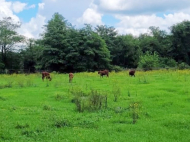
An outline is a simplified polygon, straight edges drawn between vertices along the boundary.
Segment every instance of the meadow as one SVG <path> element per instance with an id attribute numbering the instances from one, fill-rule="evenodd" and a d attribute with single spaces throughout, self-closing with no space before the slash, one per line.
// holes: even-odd
<path id="1" fill-rule="evenodd" d="M 190 70 L 158 70 L 156 71 L 149 71 L 145 72 L 141 71 L 136 71 L 136 77 L 130 77 L 126 71 L 116 73 L 111 71 L 109 78 L 105 77 L 101 78 L 96 72 L 92 73 L 75 73 L 72 83 L 69 83 L 68 74 L 51 74 L 52 81 L 46 80 L 42 81 L 41 74 L 34 74 L 26 75 L 22 74 L 4 75 L 0 75 L 0 142 L 88 142 L 155 142 L 159 141 L 164 142 L 190 142 Z"/>

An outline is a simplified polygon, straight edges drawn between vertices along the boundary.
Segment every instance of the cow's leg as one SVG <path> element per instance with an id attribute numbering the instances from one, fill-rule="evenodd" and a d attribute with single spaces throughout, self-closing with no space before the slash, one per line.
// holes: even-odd
<path id="1" fill-rule="evenodd" d="M 73 78 L 74 77 L 70 77 L 69 79 L 69 83 L 71 83 Z"/>
<path id="2" fill-rule="evenodd" d="M 44 76 L 42 76 L 42 80 L 44 81 Z"/>
<path id="3" fill-rule="evenodd" d="M 48 79 L 49 81 L 49 76 L 46 76 L 46 81 Z"/>

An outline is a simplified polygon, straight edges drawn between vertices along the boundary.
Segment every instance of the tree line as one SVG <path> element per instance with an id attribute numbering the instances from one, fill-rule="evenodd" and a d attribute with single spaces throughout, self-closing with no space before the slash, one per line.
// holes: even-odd
<path id="1" fill-rule="evenodd" d="M 6 17 L 0 20 L 0 47 L 1 51 L 0 58 L 0 70 L 17 70 L 30 72 L 34 72 L 37 70 L 46 70 L 60 72 L 72 72 L 95 71 L 103 69 L 115 70 L 118 71 L 124 68 L 141 68 L 146 70 L 150 70 L 154 68 L 163 68 L 178 67 L 185 68 L 189 67 L 190 61 L 190 21 L 186 20 L 169 27 L 170 32 L 168 33 L 162 30 L 158 27 L 153 26 L 149 27 L 149 32 L 135 36 L 131 34 L 120 35 L 114 27 L 110 27 L 106 25 L 98 25 L 94 28 L 89 24 L 85 24 L 83 28 L 78 29 L 67 21 L 61 14 L 55 13 L 43 28 L 44 28 L 44 32 L 40 34 L 40 39 L 28 39 L 15 31 L 21 26 L 21 23 L 15 23 L 11 17 Z M 24 44 L 27 45 L 23 48 L 19 47 Z"/>

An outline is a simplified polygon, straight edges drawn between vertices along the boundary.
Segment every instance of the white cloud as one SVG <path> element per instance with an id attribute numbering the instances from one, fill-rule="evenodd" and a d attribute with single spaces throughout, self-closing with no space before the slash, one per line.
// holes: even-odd
<path id="1" fill-rule="evenodd" d="M 12 4 L 12 10 L 16 13 L 22 12 L 23 10 L 28 9 L 35 8 L 35 4 L 30 5 L 29 7 L 27 4 L 28 3 L 22 3 L 18 1 L 14 2 Z"/>
<path id="2" fill-rule="evenodd" d="M 118 24 L 116 29 L 122 34 L 130 33 L 137 36 L 141 33 L 143 33 L 147 32 L 148 28 L 151 26 L 159 27 L 161 30 L 165 30 L 165 31 L 169 32 L 169 27 L 170 27 L 175 24 L 181 22 L 185 20 L 190 19 L 190 14 L 186 14 L 181 12 L 179 13 L 164 15 L 164 18 L 160 17 L 157 17 L 157 16 L 153 14 L 154 15 L 148 15 L 130 16 L 124 16 L 118 15 L 115 17 L 121 20 Z"/>
<path id="3" fill-rule="evenodd" d="M 42 30 L 43 25 L 45 25 L 45 20 L 46 18 L 38 14 L 36 15 L 38 16 L 31 18 L 31 20 L 27 23 L 22 23 L 21 28 L 17 29 L 18 33 L 25 36 L 29 38 L 39 38 L 39 34 L 43 32 L 43 28 Z M 34 8 L 35 8 L 35 5 L 32 5 L 27 7 L 27 4 L 25 4 L 18 2 L 7 2 L 4 0 L 0 0 L 0 20 L 2 20 L 4 16 L 5 17 L 12 17 L 12 19 L 16 22 L 20 21 L 19 17 L 14 14 L 13 11 L 16 12 L 20 12 L 25 9 Z"/>
<path id="4" fill-rule="evenodd" d="M 88 23 L 86 24 L 98 25 L 102 24 L 101 18 L 102 16 L 103 15 L 99 13 L 95 10 L 91 8 L 89 8 L 83 13 L 82 17 L 78 18 L 77 21 L 78 22 L 83 24 Z"/>
<path id="5" fill-rule="evenodd" d="M 29 37 L 35 38 L 39 37 L 39 33 L 43 32 L 42 26 L 49 20 L 51 19 L 53 14 L 56 12 L 64 16 L 63 17 L 75 26 L 80 28 L 84 23 L 88 23 L 94 25 L 106 24 L 112 26 L 113 22 L 116 26 L 114 27 L 122 34 L 131 33 L 137 35 L 147 32 L 148 28 L 151 26 L 159 27 L 160 29 L 168 31 L 169 27 L 184 20 L 190 20 L 190 0 L 161 0 L 157 1 L 149 0 L 43 0 L 39 3 L 35 5 L 34 4 L 29 6 L 25 3 L 18 2 L 13 2 L 14 0 L 7 2 L 7 0 L 0 0 L 0 18 L 10 16 L 17 21 L 19 21 L 19 17 L 15 15 L 22 11 L 31 8 L 35 8 L 38 4 L 38 12 L 35 17 L 31 18 L 31 20 L 27 23 L 23 23 L 19 33 Z M 113 16 L 120 22 L 116 23 L 108 19 L 109 22 L 104 21 L 109 17 Z M 108 15 L 105 19 L 104 15 Z M 104 23 L 102 21 L 103 18 Z"/>
<path id="6" fill-rule="evenodd" d="M 42 28 L 45 24 L 46 17 L 45 19 L 45 17 L 41 15 L 37 15 L 35 18 L 31 18 L 31 20 L 27 23 L 23 23 L 20 29 L 18 29 L 18 32 L 23 35 L 29 38 L 39 38 L 40 36 L 39 34 L 43 32 L 43 28 Z"/>
<path id="7" fill-rule="evenodd" d="M 113 1 L 115 0 L 110 0 L 109 2 L 106 0 L 100 0 L 100 2 L 99 6 L 104 9 L 109 10 L 115 10 L 113 11 L 118 10 L 124 10 L 129 8 L 130 6 L 129 2 L 128 4 L 126 0 L 117 0 Z"/>
<path id="8" fill-rule="evenodd" d="M 27 4 L 26 3 L 22 3 L 18 1 L 12 3 L 12 8 L 15 13 L 18 13 L 22 11 L 26 8 Z"/>
<path id="9" fill-rule="evenodd" d="M 35 4 L 33 4 L 29 6 L 25 9 L 29 9 L 37 7 L 35 5 Z"/>
<path id="10" fill-rule="evenodd" d="M 125 14 L 130 15 L 143 14 L 150 14 L 160 12 L 175 12 L 181 10 L 185 8 L 189 8 L 190 6 L 190 1 L 188 0 L 159 0 L 155 1 L 151 0 L 110 0 L 108 3 L 108 0 L 94 0 L 94 2 L 97 6 L 98 5 L 99 10 L 105 13 Z"/>
<path id="11" fill-rule="evenodd" d="M 12 19 L 16 20 L 14 21 L 19 21 L 19 18 L 15 15 L 13 13 L 11 9 L 12 3 L 11 2 L 7 2 L 4 0 L 0 0 L 0 19 L 2 19 L 4 17 L 12 17 Z"/>
<path id="12" fill-rule="evenodd" d="M 45 3 L 39 3 L 38 5 L 39 9 L 43 10 L 44 8 Z"/>
<path id="13" fill-rule="evenodd" d="M 42 0 L 43 6 L 44 7 L 39 9 L 39 14 L 44 16 L 48 19 L 51 19 L 53 14 L 57 12 L 63 16 L 63 17 L 74 25 L 78 24 L 77 21 L 77 20 L 80 16 L 81 18 L 83 14 L 88 8 L 90 8 L 89 6 L 92 2 L 94 0 L 55 0 L 57 1 L 51 0 Z"/>

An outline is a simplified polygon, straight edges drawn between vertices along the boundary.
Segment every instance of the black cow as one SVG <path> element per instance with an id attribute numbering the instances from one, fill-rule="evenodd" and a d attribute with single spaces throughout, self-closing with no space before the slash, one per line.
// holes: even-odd
<path id="1" fill-rule="evenodd" d="M 130 70 L 129 73 L 130 76 L 134 76 L 135 78 L 135 70 Z"/>

